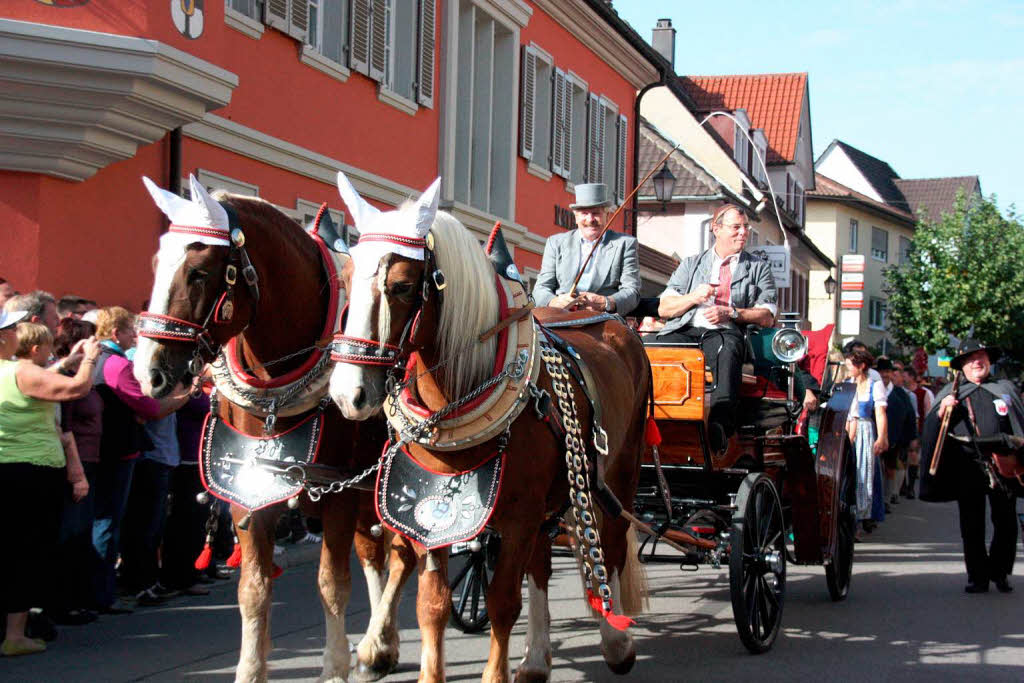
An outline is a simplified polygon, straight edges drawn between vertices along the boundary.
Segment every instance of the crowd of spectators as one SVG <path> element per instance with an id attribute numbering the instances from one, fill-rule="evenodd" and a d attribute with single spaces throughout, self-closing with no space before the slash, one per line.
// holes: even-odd
<path id="1" fill-rule="evenodd" d="M 234 544 L 227 506 L 204 495 L 197 462 L 202 428 L 210 400 L 200 384 L 158 400 L 144 395 L 132 371 L 136 315 L 120 306 L 100 307 L 93 301 L 73 295 L 56 299 L 42 290 L 20 295 L 10 283 L 0 277 L 0 518 L 18 521 L 6 526 L 13 556 L 0 563 L 0 611 L 4 612 L 2 655 L 11 656 L 46 651 L 46 642 L 57 638 L 57 625 L 84 625 L 104 614 L 125 614 L 141 607 L 160 605 L 179 595 L 208 595 L 206 585 L 231 576 L 216 560 L 203 570 L 195 568 L 211 520 L 219 520 L 214 558 L 224 560 L 231 554 Z M 278 542 L 319 543 L 297 511 L 288 511 L 279 527 Z"/>

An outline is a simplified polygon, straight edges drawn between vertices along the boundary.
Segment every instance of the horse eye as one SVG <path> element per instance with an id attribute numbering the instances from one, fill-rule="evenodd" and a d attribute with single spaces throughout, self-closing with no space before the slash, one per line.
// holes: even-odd
<path id="1" fill-rule="evenodd" d="M 389 287 L 389 295 L 401 298 L 409 296 L 413 290 L 413 284 L 400 282 L 394 284 Z"/>
<path id="2" fill-rule="evenodd" d="M 208 272 L 198 268 L 191 268 L 187 275 L 187 281 L 189 285 L 191 285 L 202 282 L 209 276 Z"/>

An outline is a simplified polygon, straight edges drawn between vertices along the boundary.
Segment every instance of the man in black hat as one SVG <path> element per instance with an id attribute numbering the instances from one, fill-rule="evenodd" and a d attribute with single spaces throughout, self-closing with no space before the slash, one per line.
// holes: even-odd
<path id="1" fill-rule="evenodd" d="M 990 580 L 1001 593 L 1013 591 L 1007 579 L 1012 572 L 1016 552 L 1017 524 L 1015 512 L 1015 496 L 995 474 L 991 467 L 991 448 L 971 440 L 1000 435 L 1024 436 L 1024 405 L 1010 381 L 990 379 L 991 364 L 1001 356 L 1001 350 L 968 337 L 961 345 L 957 355 L 950 363 L 951 368 L 963 374 L 957 393 L 952 395 L 952 384 L 948 384 L 939 394 L 925 422 L 922 437 L 922 464 L 921 499 L 932 502 L 958 501 L 968 580 L 967 593 L 987 593 Z M 930 476 L 929 469 L 942 419 L 947 411 L 951 411 L 947 437 L 935 476 Z M 985 551 L 985 497 L 990 503 L 993 534 L 991 546 Z"/>

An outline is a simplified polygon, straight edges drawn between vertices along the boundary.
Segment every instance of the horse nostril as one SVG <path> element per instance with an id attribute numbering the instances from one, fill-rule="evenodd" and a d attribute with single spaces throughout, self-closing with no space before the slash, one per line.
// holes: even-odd
<path id="1" fill-rule="evenodd" d="M 165 381 L 165 377 L 163 373 L 159 370 L 155 369 L 150 369 L 150 378 L 151 386 L 153 390 L 157 390 L 161 388 Z"/>
<path id="2" fill-rule="evenodd" d="M 356 389 L 353 395 L 352 402 L 353 407 L 357 409 L 362 409 L 366 401 L 366 396 L 364 391 L 361 387 Z"/>

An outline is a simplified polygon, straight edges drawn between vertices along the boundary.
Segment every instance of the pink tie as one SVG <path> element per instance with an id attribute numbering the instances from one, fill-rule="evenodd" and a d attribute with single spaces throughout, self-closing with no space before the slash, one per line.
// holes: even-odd
<path id="1" fill-rule="evenodd" d="M 717 305 L 724 306 L 731 306 L 731 295 L 730 291 L 731 283 L 731 268 L 730 264 L 732 257 L 731 255 L 723 260 L 721 265 L 715 297 Z"/>

